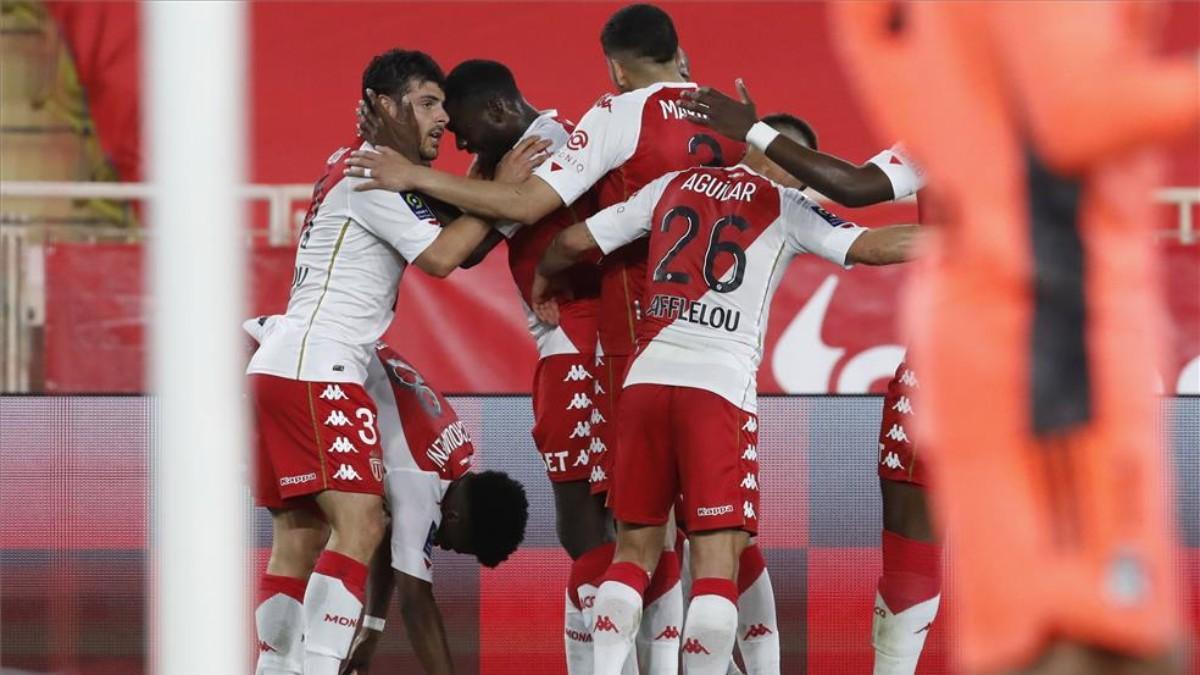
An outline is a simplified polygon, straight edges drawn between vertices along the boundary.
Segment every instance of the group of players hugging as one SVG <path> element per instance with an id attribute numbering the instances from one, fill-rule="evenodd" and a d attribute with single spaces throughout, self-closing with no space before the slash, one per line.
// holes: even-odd
<path id="1" fill-rule="evenodd" d="M 255 497 L 273 516 L 273 546 L 257 599 L 257 675 L 367 673 L 394 590 L 415 656 L 427 673 L 454 673 L 451 650 L 432 588 L 432 548 L 437 545 L 496 567 L 523 539 L 529 506 L 522 486 L 502 472 L 472 472 L 473 442 L 449 403 L 415 366 L 379 339 L 393 320 L 398 285 L 408 264 L 439 278 L 480 261 L 502 240 L 540 357 L 532 386 L 535 443 L 554 491 L 559 542 L 572 561 L 564 596 L 564 638 L 568 672 L 579 673 L 779 674 L 780 640 L 770 577 L 755 537 L 760 523 L 756 378 L 772 296 L 791 258 L 809 253 L 841 267 L 903 263 L 919 236 L 913 224 L 867 229 L 841 219 L 802 194 L 809 185 L 833 201 L 854 207 L 910 196 L 921 187 L 921 174 L 898 147 L 856 165 L 817 151 L 817 136 L 805 121 L 785 113 L 759 117 L 741 81 L 739 101 L 693 83 L 672 20 L 656 6 L 640 4 L 620 8 L 604 25 L 599 38 L 617 94 L 605 94 L 576 124 L 526 102 L 508 68 L 494 61 L 468 60 L 446 74 L 422 52 L 394 50 L 376 56 L 363 73 L 358 138 L 330 156 L 301 230 L 288 311 L 244 325 L 259 344 L 248 369 L 257 433 Z M 912 674 L 939 604 L 941 549 L 929 525 L 920 464 L 908 436 L 918 375 L 902 363 L 886 397 L 879 452 L 883 510 L 883 570 L 873 611 L 876 674 Z M 430 169 L 446 130 L 476 159 L 465 178 Z"/>

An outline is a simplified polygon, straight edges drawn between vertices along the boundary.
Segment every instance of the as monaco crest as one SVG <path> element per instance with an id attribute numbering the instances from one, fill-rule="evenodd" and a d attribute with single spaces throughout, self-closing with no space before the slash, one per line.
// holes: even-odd
<path id="1" fill-rule="evenodd" d="M 371 472 L 376 481 L 382 482 L 384 477 L 384 466 L 382 460 L 377 457 L 371 457 L 369 460 Z"/>

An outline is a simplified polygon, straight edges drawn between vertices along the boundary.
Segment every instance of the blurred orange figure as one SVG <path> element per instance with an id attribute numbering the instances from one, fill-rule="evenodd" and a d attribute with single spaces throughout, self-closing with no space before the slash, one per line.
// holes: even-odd
<path id="1" fill-rule="evenodd" d="M 1113 2 L 830 3 L 836 34 L 870 115 L 888 138 L 901 138 L 929 175 L 921 203 L 937 231 L 916 269 L 907 305 L 915 361 L 922 364 L 923 444 L 930 454 L 937 516 L 948 537 L 959 652 L 970 673 L 1174 673 L 1167 657 L 1180 640 L 1169 479 L 1158 437 L 1158 407 L 1153 387 L 1159 352 L 1159 296 L 1151 198 L 1159 173 L 1151 146 L 1195 130 L 1200 119 L 1200 69 L 1196 61 L 1156 59 L 1149 50 L 1163 5 Z"/>

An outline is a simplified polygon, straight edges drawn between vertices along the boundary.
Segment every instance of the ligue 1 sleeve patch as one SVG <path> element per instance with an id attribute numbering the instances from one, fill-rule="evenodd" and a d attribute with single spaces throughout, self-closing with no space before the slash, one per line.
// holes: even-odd
<path id="1" fill-rule="evenodd" d="M 815 213 L 833 227 L 841 227 L 850 223 L 826 210 L 816 203 L 809 204 L 809 206 Z"/>
<path id="2" fill-rule="evenodd" d="M 418 194 L 410 192 L 401 193 L 404 201 L 417 218 L 435 225 L 440 225 L 440 222 L 431 209 Z"/>

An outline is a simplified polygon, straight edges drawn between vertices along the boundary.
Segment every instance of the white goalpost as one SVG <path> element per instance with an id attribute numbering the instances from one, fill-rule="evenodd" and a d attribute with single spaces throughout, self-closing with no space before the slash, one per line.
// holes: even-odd
<path id="1" fill-rule="evenodd" d="M 145 40 L 143 71 L 144 145 L 150 184 L 151 262 L 148 273 L 152 330 L 150 380 L 160 409 L 152 454 L 153 470 L 152 566 L 150 599 L 152 672 L 164 675 L 207 675 L 245 672 L 250 668 L 245 506 L 246 429 L 241 370 L 244 336 L 239 335 L 244 309 L 244 204 L 238 192 L 244 178 L 246 57 L 245 40 L 246 6 L 240 2 L 152 2 L 141 5 Z"/>

